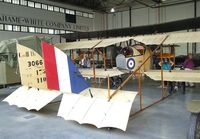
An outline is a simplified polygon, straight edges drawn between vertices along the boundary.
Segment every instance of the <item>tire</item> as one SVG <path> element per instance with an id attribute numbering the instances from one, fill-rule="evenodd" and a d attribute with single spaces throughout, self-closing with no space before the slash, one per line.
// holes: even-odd
<path id="1" fill-rule="evenodd" d="M 187 139 L 200 139 L 200 113 L 191 113 L 190 119 L 190 123 L 189 130 L 187 135 Z"/>

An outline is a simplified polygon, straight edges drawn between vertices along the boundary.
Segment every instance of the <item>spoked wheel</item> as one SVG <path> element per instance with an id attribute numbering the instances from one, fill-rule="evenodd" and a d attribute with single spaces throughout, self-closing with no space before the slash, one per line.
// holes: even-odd
<path id="1" fill-rule="evenodd" d="M 120 77 L 111 77 L 110 84 L 110 88 L 118 88 L 120 86 L 122 82 L 122 78 Z"/>
<path id="2" fill-rule="evenodd" d="M 200 139 L 200 113 L 192 113 L 190 117 L 190 125 L 188 133 L 187 139 Z"/>

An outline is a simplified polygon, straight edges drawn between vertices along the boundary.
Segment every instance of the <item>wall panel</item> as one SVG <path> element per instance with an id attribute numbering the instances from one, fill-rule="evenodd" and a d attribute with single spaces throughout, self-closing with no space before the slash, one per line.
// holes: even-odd
<path id="1" fill-rule="evenodd" d="M 149 20 L 148 15 L 149 15 L 148 12 L 148 8 L 142 8 L 140 9 L 132 10 L 132 26 L 136 26 L 147 25 L 149 24 L 148 18 Z"/>
<path id="2" fill-rule="evenodd" d="M 166 7 L 166 22 L 174 21 L 183 19 L 192 18 L 194 17 L 194 4 L 192 3 L 188 3 L 190 4 L 183 4 L 175 6 L 172 6 Z"/>
<path id="3" fill-rule="evenodd" d="M 123 11 L 122 14 L 122 27 L 121 25 L 122 28 L 126 27 L 130 27 L 129 13 L 129 11 Z"/>

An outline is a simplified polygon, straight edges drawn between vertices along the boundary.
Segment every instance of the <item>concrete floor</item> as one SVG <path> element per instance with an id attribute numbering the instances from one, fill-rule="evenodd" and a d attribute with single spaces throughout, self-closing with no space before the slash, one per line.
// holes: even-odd
<path id="1" fill-rule="evenodd" d="M 14 106 L 10 106 L 5 102 L 0 102 L 0 139 L 14 139 L 18 138 L 23 139 L 78 139 L 82 138 L 101 139 L 129 139 L 127 138 L 134 139 L 186 139 L 187 131 L 189 123 L 189 119 L 190 113 L 186 109 L 186 104 L 189 100 L 194 99 L 200 99 L 200 93 L 198 92 L 199 86 L 194 87 L 196 88 L 187 88 L 186 93 L 184 95 L 179 91 L 161 102 L 130 118 L 128 124 L 126 133 L 118 129 L 114 129 L 108 130 L 107 128 L 99 129 L 93 126 L 89 125 L 80 125 L 76 122 L 70 121 L 66 121 L 61 118 L 56 116 L 58 111 L 59 103 L 53 103 L 48 105 L 38 112 L 36 111 L 28 111 L 25 109 Z M 161 95 L 161 91 L 159 87 L 159 83 L 148 79 L 143 80 L 143 106 L 146 106 L 159 99 Z M 17 88 L 15 86 L 4 89 L 0 89 L 0 101 L 10 94 L 10 93 Z M 123 90 L 137 90 L 137 86 L 135 81 L 130 81 L 128 85 Z M 132 113 L 139 109 L 139 97 L 137 97 L 133 105 L 131 112 Z"/>

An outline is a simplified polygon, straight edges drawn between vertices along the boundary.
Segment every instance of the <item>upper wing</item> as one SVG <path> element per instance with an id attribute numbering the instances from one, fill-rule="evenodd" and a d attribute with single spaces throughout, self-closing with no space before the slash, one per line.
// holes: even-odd
<path id="1" fill-rule="evenodd" d="M 162 43 L 166 37 L 168 35 L 164 34 L 155 34 L 153 35 L 146 35 L 134 36 L 136 37 L 132 38 L 138 42 L 144 43 L 146 45 L 158 45 Z"/>
<path id="2" fill-rule="evenodd" d="M 83 41 L 73 42 L 63 43 L 55 44 L 56 47 L 62 50 L 66 50 L 79 49 L 91 49 L 92 48 L 100 42 L 102 40 L 90 40 L 88 41 Z"/>
<path id="3" fill-rule="evenodd" d="M 75 42 L 61 43 L 54 45 L 58 48 L 62 50 L 66 50 L 79 49 L 90 49 L 95 47 L 96 48 L 104 47 L 108 47 L 108 46 L 122 42 L 128 41 L 129 40 L 133 38 L 134 37 L 119 37 L 117 38 L 110 38 L 106 39 L 94 40 L 81 41 Z"/>
<path id="4" fill-rule="evenodd" d="M 173 33 L 169 34 L 168 38 L 167 38 L 163 44 L 170 44 L 185 43 L 195 43 L 200 42 L 200 32 L 185 32 L 183 33 Z"/>
<path id="5" fill-rule="evenodd" d="M 185 43 L 193 43 L 200 42 L 200 32 L 183 32 L 181 33 L 171 33 L 161 34 L 147 35 L 139 36 L 135 36 L 134 39 L 135 40 L 139 42 L 143 43 L 147 45 L 158 45 L 162 44 L 166 45 L 170 44 Z"/>

